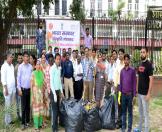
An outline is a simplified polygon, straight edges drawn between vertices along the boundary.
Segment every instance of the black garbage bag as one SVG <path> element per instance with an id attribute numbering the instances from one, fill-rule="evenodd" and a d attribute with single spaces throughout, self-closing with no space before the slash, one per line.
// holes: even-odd
<path id="1" fill-rule="evenodd" d="M 102 127 L 100 118 L 99 113 L 99 108 L 95 108 L 97 107 L 93 108 L 87 111 L 85 108 L 84 113 L 84 130 L 87 132 L 94 132 L 100 130 Z"/>
<path id="2" fill-rule="evenodd" d="M 79 103 L 77 100 L 70 98 L 72 99 L 67 100 L 63 100 L 61 103 L 60 110 L 63 115 L 64 115 L 65 123 L 65 132 L 82 132 L 83 130 L 83 107 L 80 101 Z"/>
<path id="3" fill-rule="evenodd" d="M 65 127 L 65 119 L 66 115 L 65 106 L 65 102 L 67 101 L 61 101 L 60 107 L 59 120 L 59 125 L 63 127 Z"/>
<path id="4" fill-rule="evenodd" d="M 99 114 L 100 112 L 100 116 L 102 124 L 102 128 L 105 129 L 114 130 L 116 126 L 115 123 L 115 100 L 113 95 L 110 96 L 105 98 L 104 100 L 104 104 L 101 108 Z"/>

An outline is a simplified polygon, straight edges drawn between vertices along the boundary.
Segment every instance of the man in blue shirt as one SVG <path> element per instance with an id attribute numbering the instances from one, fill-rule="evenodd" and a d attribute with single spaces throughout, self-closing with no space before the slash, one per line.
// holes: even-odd
<path id="1" fill-rule="evenodd" d="M 66 59 L 63 65 L 63 74 L 65 89 L 65 97 L 68 98 L 69 98 L 69 90 L 70 92 L 70 96 L 73 97 L 74 97 L 73 86 L 73 75 L 74 71 L 72 61 L 70 61 L 70 56 L 68 52 L 66 54 Z"/>

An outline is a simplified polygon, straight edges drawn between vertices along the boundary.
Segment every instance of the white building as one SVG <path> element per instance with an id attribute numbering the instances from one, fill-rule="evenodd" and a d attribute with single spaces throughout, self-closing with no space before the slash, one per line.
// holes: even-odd
<path id="1" fill-rule="evenodd" d="M 86 16 L 87 18 L 90 17 L 94 16 L 95 17 L 108 17 L 108 11 L 111 9 L 116 10 L 118 6 L 120 0 L 83 0 L 83 4 L 85 9 Z M 158 6 L 162 6 L 162 0 L 122 0 L 125 4 L 124 8 L 123 8 L 121 13 L 121 17 L 126 17 L 129 11 L 133 18 L 146 18 L 147 6 L 154 6 L 152 5 Z M 43 8 L 43 6 L 41 6 L 41 15 L 39 16 L 46 17 L 69 17 L 70 15 L 70 11 L 69 9 L 71 4 L 73 0 L 57 0 L 54 4 L 50 4 L 50 8 L 45 11 Z M 34 11 L 34 15 L 37 16 L 37 13 L 36 6 L 33 7 Z"/>

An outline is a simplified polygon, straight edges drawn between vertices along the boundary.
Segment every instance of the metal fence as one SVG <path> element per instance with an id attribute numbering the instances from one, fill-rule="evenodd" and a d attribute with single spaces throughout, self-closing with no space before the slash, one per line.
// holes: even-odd
<path id="1" fill-rule="evenodd" d="M 133 65 L 137 65 L 139 58 L 139 49 L 144 46 L 145 46 L 145 20 L 122 20 L 114 22 L 107 18 L 92 18 L 85 20 L 83 23 L 83 28 L 89 27 L 90 29 L 91 34 L 93 37 L 93 47 L 103 50 L 107 51 L 108 54 L 110 54 L 111 50 L 114 49 L 124 48 L 126 52 L 132 55 Z M 36 54 L 35 36 L 38 23 L 39 22 L 35 19 L 17 19 L 12 22 L 9 34 L 8 33 L 7 44 L 7 48 L 12 51 L 16 54 L 19 52 L 28 51 Z M 155 71 L 154 69 L 155 74 L 162 74 L 162 30 L 160 31 L 154 31 L 154 36 L 153 38 L 152 31 L 148 31 L 147 34 L 148 34 L 147 39 L 147 47 L 149 48 L 150 56 L 149 56 L 153 63 L 155 67 Z M 83 37 L 81 33 L 80 44 L 84 45 Z M 45 19 L 40 20 L 43 24 L 45 29 Z M 0 48 L 4 48 L 1 45 Z"/>
<path id="2" fill-rule="evenodd" d="M 162 30 L 154 31 L 147 31 L 147 42 L 145 45 L 145 19 L 135 20 L 125 20 L 113 21 L 109 19 L 105 18 L 90 18 L 92 19 L 85 20 L 83 26 L 84 24 L 84 28 L 89 27 L 91 33 L 93 37 L 93 47 L 98 48 L 96 49 L 106 50 L 110 55 L 111 50 L 114 49 L 124 48 L 126 52 L 132 55 L 132 62 L 134 66 L 137 66 L 140 58 L 139 53 L 140 49 L 146 45 L 148 47 L 149 51 L 149 57 L 153 64 L 154 68 L 154 73 L 157 74 L 162 74 Z M 81 44 L 84 44 L 83 37 L 81 37 Z"/>

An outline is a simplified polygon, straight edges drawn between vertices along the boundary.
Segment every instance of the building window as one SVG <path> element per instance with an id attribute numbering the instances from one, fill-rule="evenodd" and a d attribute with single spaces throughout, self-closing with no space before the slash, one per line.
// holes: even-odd
<path id="1" fill-rule="evenodd" d="M 135 0 L 135 11 L 138 11 L 139 9 L 139 0 Z"/>
<path id="2" fill-rule="evenodd" d="M 108 10 L 113 9 L 113 3 L 112 2 L 108 2 Z"/>
<path id="3" fill-rule="evenodd" d="M 135 11 L 138 11 L 139 9 L 139 4 L 137 3 L 135 3 Z"/>
<path id="4" fill-rule="evenodd" d="M 67 0 L 62 0 L 62 15 L 66 15 L 67 13 Z"/>
<path id="5" fill-rule="evenodd" d="M 94 11 L 95 7 L 95 0 L 91 0 L 90 3 L 90 9 L 93 9 Z"/>
<path id="6" fill-rule="evenodd" d="M 55 15 L 59 15 L 59 1 L 55 1 Z"/>
<path id="7" fill-rule="evenodd" d="M 137 11 L 135 11 L 135 18 L 138 18 L 139 12 Z"/>
<path id="8" fill-rule="evenodd" d="M 102 15 L 102 0 L 98 0 L 98 17 L 101 17 Z"/>
<path id="9" fill-rule="evenodd" d="M 91 17 L 95 16 L 95 0 L 90 0 L 90 15 Z"/>
<path id="10" fill-rule="evenodd" d="M 44 10 L 47 16 L 48 14 L 49 16 L 49 8 L 45 8 Z"/>

